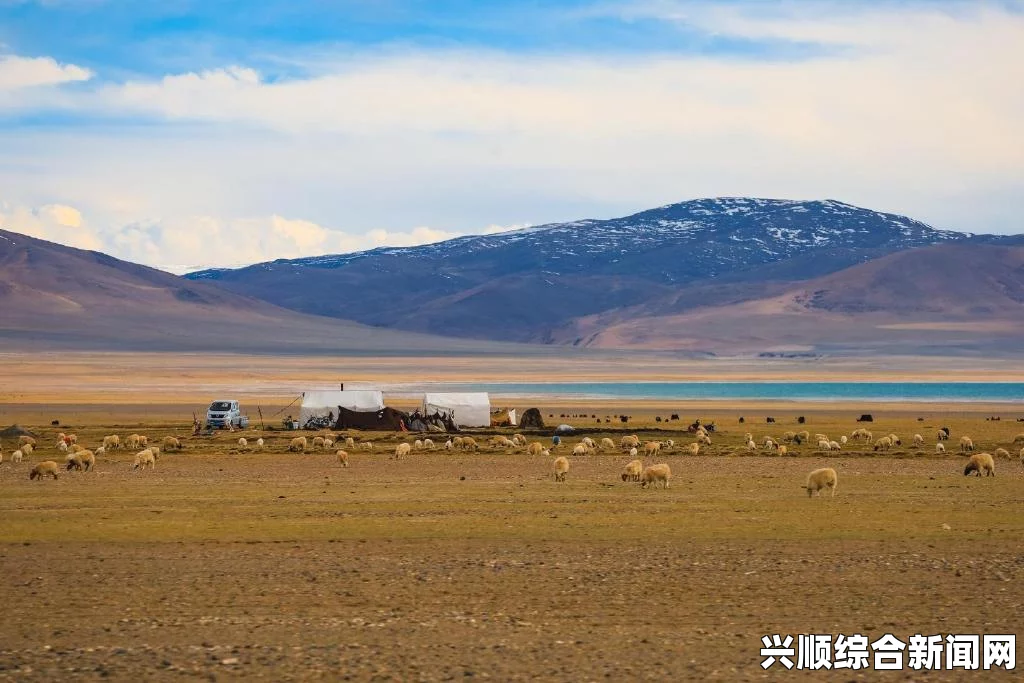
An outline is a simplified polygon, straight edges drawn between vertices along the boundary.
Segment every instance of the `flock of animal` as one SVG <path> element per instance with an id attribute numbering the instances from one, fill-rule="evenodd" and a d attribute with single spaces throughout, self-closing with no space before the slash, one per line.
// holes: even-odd
<path id="1" fill-rule="evenodd" d="M 597 441 L 585 436 L 571 448 L 571 456 L 584 456 L 599 452 L 619 451 L 631 457 L 621 475 L 622 481 L 638 482 L 644 488 L 669 487 L 672 474 L 667 462 L 644 467 L 641 457 L 652 457 L 677 450 L 674 439 L 642 441 L 636 434 L 622 437 L 617 444 L 608 436 Z M 147 435 L 132 434 L 123 440 L 117 435 L 106 435 L 95 451 L 80 446 L 76 435 L 59 433 L 54 447 L 65 455 L 64 469 L 88 472 L 95 467 L 96 457 L 118 449 L 137 450 L 131 466 L 132 471 L 153 468 L 162 451 L 182 450 L 183 445 L 179 437 L 165 436 L 160 445 L 150 444 Z M 885 452 L 902 444 L 900 437 L 892 433 L 877 438 L 867 429 L 859 428 L 833 441 L 827 434 L 786 431 L 779 440 L 769 436 L 762 437 L 760 447 L 751 432 L 744 435 L 745 449 L 751 452 L 762 450 L 787 455 L 790 446 L 816 442 L 818 451 L 837 452 L 851 442 L 860 442 L 876 451 Z M 335 456 L 343 467 L 349 467 L 349 450 L 373 451 L 375 444 L 371 440 L 357 441 L 353 438 L 324 434 L 313 437 L 299 436 L 291 439 L 287 451 L 301 453 L 336 449 Z M 473 436 L 461 435 L 448 438 L 441 446 L 429 438 L 400 442 L 395 446 L 393 458 L 400 459 L 415 451 L 447 450 L 476 451 L 482 447 Z M 959 452 L 969 456 L 963 475 L 995 476 L 995 458 L 1011 458 L 1010 451 L 997 447 L 993 453 L 974 453 L 974 443 L 969 436 L 959 438 Z M 488 448 L 507 451 L 523 449 L 530 455 L 549 458 L 552 450 L 563 446 L 557 437 L 549 447 L 538 441 L 531 442 L 521 433 L 509 437 L 498 434 L 485 443 Z M 809 496 L 825 491 L 835 495 L 837 475 L 833 468 L 820 468 L 808 474 L 805 487 Z M 693 434 L 694 442 L 678 446 L 682 454 L 699 455 L 703 447 L 713 445 L 709 433 L 701 425 Z M 38 462 L 30 471 L 29 479 L 58 478 L 59 465 L 55 460 Z M 37 448 L 36 438 L 23 434 L 10 458 L 12 463 L 19 463 Z M 552 469 L 555 482 L 564 482 L 571 468 L 569 458 L 561 456 L 554 458 Z M 265 443 L 262 437 L 252 441 L 242 437 L 236 442 L 240 451 L 264 450 Z M 946 427 L 937 430 L 935 452 L 946 453 L 944 442 L 950 440 L 950 430 Z M 926 440 L 919 434 L 913 434 L 912 441 L 914 448 L 923 448 Z M 1024 444 L 1023 432 L 1015 437 L 1014 444 Z M 1024 465 L 1024 447 L 1020 448 L 1020 459 Z M 0 464 L 5 459 L 0 444 Z"/>

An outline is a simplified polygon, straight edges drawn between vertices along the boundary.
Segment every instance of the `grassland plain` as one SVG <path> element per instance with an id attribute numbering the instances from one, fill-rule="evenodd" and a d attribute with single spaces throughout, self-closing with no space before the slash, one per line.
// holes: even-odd
<path id="1" fill-rule="evenodd" d="M 943 413 L 935 406 L 875 407 L 874 434 L 899 433 L 905 445 L 882 456 L 852 443 L 835 455 L 797 446 L 788 458 L 744 451 L 743 432 L 761 437 L 798 429 L 795 412 L 777 412 L 778 424 L 741 424 L 723 405 L 658 424 L 667 409 L 635 406 L 630 425 L 597 423 L 607 406 L 542 406 L 545 415 L 617 439 L 628 429 L 646 439 L 674 439 L 677 447 L 659 458 L 674 469 L 672 488 L 652 491 L 619 480 L 626 457 L 618 451 L 574 458 L 566 484 L 552 481 L 550 460 L 492 448 L 478 453 L 418 452 L 401 461 L 390 458 L 395 443 L 414 437 L 371 433 L 374 451 L 351 451 L 351 467 L 342 468 L 331 453 L 286 454 L 289 432 L 255 430 L 186 440 L 183 452 L 162 454 L 154 471 L 130 472 L 131 453 L 116 450 L 101 457 L 94 473 L 64 472 L 58 481 L 29 482 L 30 462 L 0 464 L 0 564 L 7 582 L 0 632 L 0 680 L 116 679 L 411 680 L 757 680 L 798 675 L 760 669 L 760 636 L 774 633 L 891 634 L 1019 633 L 1024 595 L 1024 470 L 1017 458 L 999 461 L 995 478 L 963 477 L 963 456 L 934 454 L 935 429 L 948 424 L 955 438 L 969 433 L 980 450 L 1011 449 L 1024 426 L 1009 418 L 989 422 L 978 412 Z M 187 404 L 141 417 L 132 405 L 60 407 L 61 427 L 92 448 L 108 433 L 184 436 L 191 416 Z M 0 413 L 38 431 L 42 447 L 30 460 L 63 459 L 54 448 L 53 406 L 3 406 Z M 851 412 L 808 410 L 806 429 L 836 437 L 858 426 Z M 825 464 L 840 473 L 837 497 L 808 499 L 801 486 L 808 471 Z M 697 416 L 719 423 L 711 445 L 696 457 L 681 454 L 679 446 L 692 440 L 683 426 Z M 868 679 L 881 675 L 871 670 L 825 674 L 833 680 Z M 266 439 L 264 452 L 241 451 L 236 440 Z M 965 680 L 970 672 L 930 672 L 928 680 Z M 906 446 L 915 432 L 926 436 L 925 448 Z"/>

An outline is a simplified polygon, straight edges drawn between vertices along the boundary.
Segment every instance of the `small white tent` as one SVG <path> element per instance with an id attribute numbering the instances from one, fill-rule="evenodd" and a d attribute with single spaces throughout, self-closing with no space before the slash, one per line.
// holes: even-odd
<path id="1" fill-rule="evenodd" d="M 299 419 L 300 425 L 305 423 L 311 416 L 322 417 L 332 413 L 337 419 L 339 406 L 353 411 L 364 412 L 375 412 L 384 408 L 383 395 L 381 391 L 365 390 L 335 390 L 331 391 L 310 391 L 304 392 Z"/>
<path id="2" fill-rule="evenodd" d="M 429 416 L 436 412 L 452 412 L 454 421 L 458 427 L 490 427 L 490 408 L 489 397 L 487 393 L 428 393 L 424 395 L 423 408 L 424 414 Z"/>

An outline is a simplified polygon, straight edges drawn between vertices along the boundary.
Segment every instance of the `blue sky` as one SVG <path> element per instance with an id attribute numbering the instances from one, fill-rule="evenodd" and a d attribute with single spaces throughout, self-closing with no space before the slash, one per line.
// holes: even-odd
<path id="1" fill-rule="evenodd" d="M 309 2 L 86 0 L 0 0 L 0 226 L 180 271 L 195 267 L 427 241 L 548 221 L 611 216 L 704 195 L 749 195 L 806 198 L 832 197 L 925 220 L 940 227 L 977 232 L 1022 232 L 1024 146 L 1018 125 L 1024 115 L 1024 2 L 769 0 L 561 0 L 550 2 L 352 0 Z"/>

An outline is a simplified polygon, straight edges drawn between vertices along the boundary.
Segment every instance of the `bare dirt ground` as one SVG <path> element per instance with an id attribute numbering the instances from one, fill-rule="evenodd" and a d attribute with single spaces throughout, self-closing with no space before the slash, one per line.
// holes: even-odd
<path id="1" fill-rule="evenodd" d="M 1024 426 L 1009 419 L 991 423 L 975 412 L 931 413 L 920 423 L 915 410 L 875 411 L 874 435 L 897 431 L 905 444 L 883 456 L 851 444 L 835 455 L 797 446 L 789 457 L 745 453 L 742 432 L 761 437 L 800 429 L 792 413 L 779 413 L 779 424 L 737 424 L 737 412 L 689 413 L 679 422 L 655 423 L 655 409 L 636 410 L 629 428 L 645 439 L 675 439 L 677 446 L 655 460 L 669 463 L 675 475 L 668 490 L 645 490 L 618 477 L 627 458 L 617 451 L 573 458 L 567 483 L 552 481 L 550 460 L 498 448 L 475 453 L 419 452 L 399 461 L 389 457 L 400 436 L 373 433 L 374 451 L 350 451 L 350 468 L 341 467 L 332 453 L 286 454 L 289 432 L 247 430 L 246 439 L 266 438 L 266 452 L 241 451 L 235 433 L 186 440 L 183 452 L 162 454 L 154 471 L 130 472 L 131 453 L 120 450 L 101 456 L 95 472 L 62 472 L 59 481 L 29 482 L 31 463 L 64 457 L 53 448 L 52 406 L 0 406 L 3 424 L 16 420 L 40 433 L 41 450 L 20 465 L 10 463 L 11 439 L 3 439 L 0 472 L 0 562 L 6 586 L 0 632 L 0 680 L 455 680 L 757 680 L 799 675 L 759 668 L 762 634 L 881 634 L 1019 633 L 1024 596 L 1024 473 L 1013 440 Z M 95 448 L 104 434 L 186 435 L 192 407 L 166 405 L 141 417 L 133 406 L 79 406 L 61 411 L 62 429 Z M 934 430 L 945 423 L 953 429 L 952 452 L 960 434 L 971 434 L 980 450 L 1013 449 L 1013 460 L 999 460 L 996 478 L 963 477 L 963 456 L 934 454 Z M 696 416 L 717 420 L 720 430 L 699 457 L 682 455 L 678 446 L 692 442 L 683 425 Z M 808 471 L 825 464 L 840 474 L 835 498 L 809 498 L 801 487 Z M 806 428 L 836 437 L 858 426 L 848 412 L 810 411 Z M 545 406 L 545 418 L 597 428 L 595 413 Z M 830 680 L 874 679 L 882 674 L 870 670 L 827 674 Z M 965 680 L 972 672 L 928 673 L 927 680 Z M 907 446 L 914 432 L 926 435 L 925 448 Z M 617 442 L 624 425 L 600 425 Z M 1009 678 L 1015 674 L 985 672 L 979 678 Z M 921 679 L 910 670 L 892 677 Z"/>

